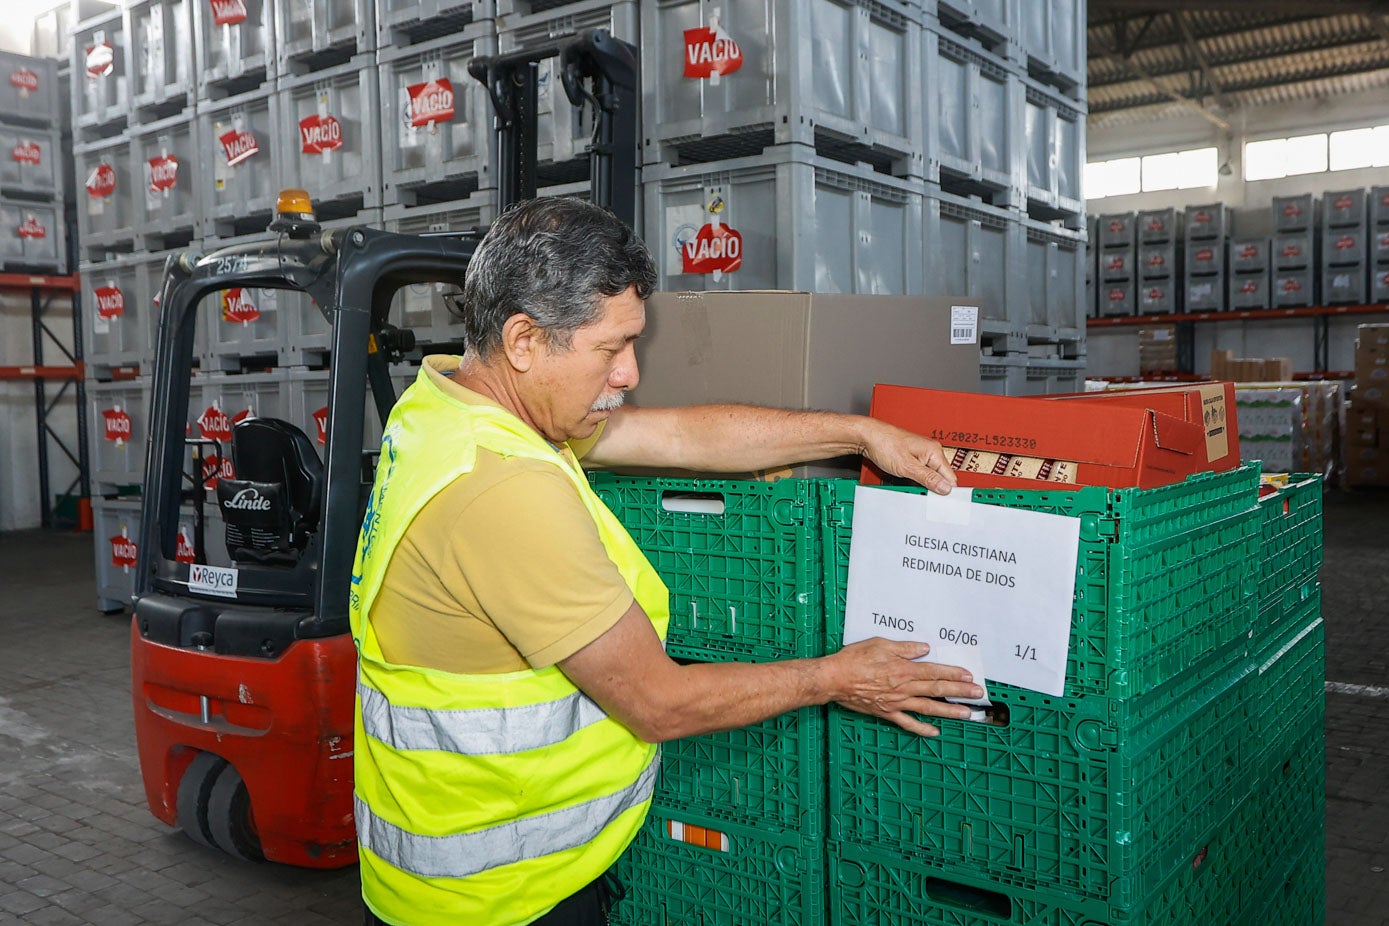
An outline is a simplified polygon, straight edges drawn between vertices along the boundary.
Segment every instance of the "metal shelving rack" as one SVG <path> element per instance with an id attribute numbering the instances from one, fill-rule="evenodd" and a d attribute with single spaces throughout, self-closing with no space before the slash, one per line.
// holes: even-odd
<path id="1" fill-rule="evenodd" d="M 1178 371 L 1191 372 L 1194 368 L 1194 331 L 1197 323 L 1265 321 L 1304 317 L 1313 319 L 1315 371 L 1297 374 L 1301 378 L 1345 378 L 1350 374 L 1329 370 L 1329 344 L 1330 322 L 1332 318 L 1359 315 L 1389 314 L 1389 304 L 1367 304 L 1363 305 L 1339 305 L 1268 309 L 1101 317 L 1087 318 L 1087 328 L 1095 328 L 1175 324 L 1177 336 Z"/>
<path id="2" fill-rule="evenodd" d="M 50 492 L 50 441 L 78 468 L 78 475 L 61 494 L 81 500 L 90 497 L 90 471 L 87 441 L 87 408 L 83 356 L 79 276 L 56 276 L 8 273 L 0 275 L 0 292 L 29 293 L 31 302 L 33 364 L 0 367 L 0 380 L 30 380 L 34 384 L 36 420 L 38 435 L 38 467 L 42 527 L 55 527 L 53 501 Z M 53 410 L 68 393 L 69 388 L 76 388 L 77 432 L 72 446 L 49 422 Z M 73 327 L 72 351 L 68 349 L 49 326 L 49 309 L 58 294 L 71 294 L 72 305 L 70 321 Z M 68 366 L 45 363 L 45 341 L 51 341 L 68 362 Z M 61 384 L 50 400 L 47 385 L 51 381 Z"/>

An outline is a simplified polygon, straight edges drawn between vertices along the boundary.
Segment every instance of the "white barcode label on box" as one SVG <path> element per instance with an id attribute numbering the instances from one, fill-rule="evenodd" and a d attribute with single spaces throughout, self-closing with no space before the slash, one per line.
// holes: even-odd
<path id="1" fill-rule="evenodd" d="M 975 306 L 951 306 L 950 345 L 969 344 L 976 343 L 978 338 L 978 324 L 979 308 Z"/>

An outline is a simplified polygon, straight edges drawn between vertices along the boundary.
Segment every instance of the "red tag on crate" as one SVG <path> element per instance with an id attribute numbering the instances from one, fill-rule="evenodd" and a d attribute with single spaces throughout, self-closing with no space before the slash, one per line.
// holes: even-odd
<path id="1" fill-rule="evenodd" d="M 114 169 L 110 164 L 100 163 L 91 173 L 85 183 L 85 188 L 91 198 L 96 199 L 108 199 L 115 193 L 117 183 Z"/>
<path id="2" fill-rule="evenodd" d="M 1348 235 L 1344 235 L 1339 237 L 1335 244 L 1335 248 L 1339 251 L 1349 250 L 1354 248 L 1356 244 L 1355 237 Z"/>
<path id="3" fill-rule="evenodd" d="M 175 561 L 192 564 L 197 557 L 193 540 L 186 528 L 181 526 L 177 536 Z"/>
<path id="4" fill-rule="evenodd" d="M 223 478 L 232 479 L 236 477 L 230 458 L 222 458 L 213 452 L 203 457 L 202 468 L 202 475 L 206 489 L 215 489 L 219 479 Z"/>
<path id="5" fill-rule="evenodd" d="M 714 75 L 725 75 L 733 73 L 740 69 L 743 63 L 743 54 L 737 42 L 723 30 L 713 26 L 684 30 L 685 59 L 684 74 L 685 78 L 708 78 Z"/>
<path id="6" fill-rule="evenodd" d="M 112 566 L 132 568 L 136 566 L 138 552 L 136 543 L 127 534 L 123 528 L 122 533 L 109 538 L 111 550 L 111 562 Z"/>
<path id="7" fill-rule="evenodd" d="M 705 224 L 691 240 L 685 242 L 681 248 L 682 274 L 707 274 L 716 272 L 731 273 L 741 268 L 742 258 L 742 234 L 727 224 Z"/>
<path id="8" fill-rule="evenodd" d="M 1238 256 L 1242 259 L 1255 259 L 1258 255 L 1258 246 L 1253 244 L 1243 245 Z"/>
<path id="9" fill-rule="evenodd" d="M 248 131 L 239 131 L 234 129 L 223 134 L 219 138 L 228 166 L 235 166 L 249 159 L 259 153 L 259 148 L 257 140 L 254 134 Z"/>
<path id="10" fill-rule="evenodd" d="M 1257 281 L 1250 279 L 1241 286 L 1239 292 L 1248 295 L 1252 295 L 1256 293 L 1258 289 Z"/>
<path id="11" fill-rule="evenodd" d="M 1287 202 L 1283 208 L 1283 215 L 1286 217 L 1296 217 L 1302 215 L 1302 210 L 1296 202 Z"/>
<path id="12" fill-rule="evenodd" d="M 314 421 L 317 428 L 317 443 L 326 445 L 328 416 L 328 408 L 325 406 L 314 411 L 312 415 Z"/>
<path id="13" fill-rule="evenodd" d="M 409 100 L 409 124 L 413 127 L 424 127 L 440 122 L 452 120 L 455 116 L 454 95 L 452 84 L 448 78 L 439 78 L 434 80 L 412 85 L 407 88 Z"/>
<path id="14" fill-rule="evenodd" d="M 252 299 L 248 290 L 241 288 L 234 288 L 221 292 L 221 317 L 224 322 L 233 323 L 248 323 L 262 317 L 258 307 Z"/>
<path id="15" fill-rule="evenodd" d="M 10 76 L 10 84 L 25 94 L 39 90 L 39 81 L 37 73 L 30 69 L 21 67 L 14 70 Z"/>
<path id="16" fill-rule="evenodd" d="M 1282 291 L 1290 293 L 1300 291 L 1302 288 L 1300 281 L 1295 277 L 1286 277 L 1282 283 Z"/>
<path id="17" fill-rule="evenodd" d="M 104 426 L 104 436 L 105 440 L 121 445 L 129 441 L 132 434 L 132 423 L 129 415 L 118 406 L 102 411 Z"/>
<path id="18" fill-rule="evenodd" d="M 110 75 L 114 68 L 114 49 L 110 43 L 103 41 L 85 47 L 85 65 L 88 78 L 100 78 Z"/>
<path id="19" fill-rule="evenodd" d="M 210 0 L 210 3 L 214 24 L 219 26 L 230 25 L 237 25 L 245 21 L 248 17 L 248 12 L 244 0 Z"/>
<path id="20" fill-rule="evenodd" d="M 330 115 L 313 115 L 299 121 L 301 140 L 301 151 L 305 154 L 322 154 L 329 151 L 339 149 L 343 146 L 342 129 L 339 120 Z"/>
<path id="21" fill-rule="evenodd" d="M 177 176 L 179 164 L 178 158 L 173 155 L 154 156 L 148 160 L 150 171 L 150 190 L 154 192 L 160 192 L 172 189 L 177 185 Z"/>
<path id="22" fill-rule="evenodd" d="M 12 159 L 17 162 L 38 165 L 42 163 L 42 151 L 39 145 L 33 142 L 22 142 L 12 148 Z"/>
<path id="23" fill-rule="evenodd" d="M 45 226 L 40 223 L 36 215 L 30 213 L 26 215 L 25 221 L 19 227 L 17 232 L 20 238 L 39 239 L 44 239 L 47 235 L 47 231 Z"/>
<path id="24" fill-rule="evenodd" d="M 117 286 L 107 286 L 96 287 L 93 292 L 96 300 L 98 317 L 105 319 L 112 319 L 124 315 L 124 299 L 122 290 Z"/>
<path id="25" fill-rule="evenodd" d="M 1344 195 L 1337 198 L 1334 202 L 1334 209 L 1339 210 L 1347 210 L 1353 207 L 1354 201 L 1353 197 L 1348 195 Z"/>
<path id="26" fill-rule="evenodd" d="M 201 436 L 205 439 L 225 442 L 231 440 L 231 419 L 214 403 L 205 410 L 198 418 L 197 422 Z"/>

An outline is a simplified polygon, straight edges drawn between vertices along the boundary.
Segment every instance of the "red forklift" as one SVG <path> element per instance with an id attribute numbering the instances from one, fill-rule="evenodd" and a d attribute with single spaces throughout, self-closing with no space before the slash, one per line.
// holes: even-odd
<path id="1" fill-rule="evenodd" d="M 274 240 L 170 257 L 162 284 L 131 636 L 132 693 L 140 763 L 149 806 L 156 817 L 200 843 L 242 858 L 318 868 L 344 867 L 357 859 L 352 808 L 353 709 L 357 659 L 349 630 L 350 576 L 359 529 L 374 472 L 375 451 L 364 449 L 363 396 L 383 422 L 395 400 L 389 365 L 415 349 L 413 334 L 388 323 L 393 296 L 405 284 L 442 282 L 460 287 L 482 232 L 405 235 L 358 227 L 321 232 L 304 191 L 285 191 L 270 227 Z M 221 291 L 243 287 L 300 291 L 312 298 L 332 326 L 325 456 L 297 425 L 277 418 L 247 417 L 233 425 L 230 447 L 186 436 L 198 306 Z M 499 211 L 536 193 L 538 63 L 556 55 L 564 88 L 575 108 L 593 107 L 594 140 L 588 157 L 593 199 L 633 225 L 636 215 L 638 65 L 635 47 L 597 30 L 545 48 L 472 62 L 470 73 L 487 86 L 497 116 Z M 207 562 L 203 505 L 217 504 L 228 558 L 223 564 Z M 206 449 L 223 460 L 229 448 L 231 464 L 208 493 L 201 464 Z M 180 506 L 194 508 L 194 557 L 180 543 Z M 427 345 L 430 351 L 461 352 L 461 343 Z"/>

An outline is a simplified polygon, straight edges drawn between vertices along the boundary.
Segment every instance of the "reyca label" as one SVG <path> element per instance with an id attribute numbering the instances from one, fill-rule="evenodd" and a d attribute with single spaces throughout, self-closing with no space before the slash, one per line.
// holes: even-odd
<path id="1" fill-rule="evenodd" d="M 232 568 L 224 568 L 190 563 L 189 571 L 188 587 L 191 592 L 199 592 L 221 597 L 236 598 L 237 590 L 239 570 Z"/>

